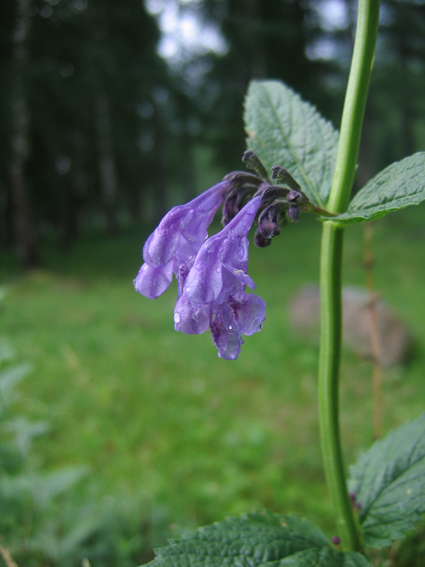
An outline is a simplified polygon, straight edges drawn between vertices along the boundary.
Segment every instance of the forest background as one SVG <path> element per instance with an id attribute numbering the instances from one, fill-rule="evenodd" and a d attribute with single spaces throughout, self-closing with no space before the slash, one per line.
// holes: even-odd
<path id="1" fill-rule="evenodd" d="M 120 0 L 8 0 L 2 4 L 0 24 L 0 273 L 3 286 L 1 337 L 2 382 L 0 502 L 8 512 L 0 520 L 0 542 L 20 564 L 67 565 L 87 558 L 94 565 L 135 564 L 150 558 L 153 545 L 164 542 L 173 522 L 183 529 L 263 506 L 275 511 L 296 512 L 322 522 L 328 506 L 317 441 L 315 375 L 318 347 L 292 335 L 286 302 L 304 284 L 318 281 L 319 224 L 310 220 L 291 230 L 268 251 L 253 252 L 251 271 L 270 312 L 264 331 L 246 345 L 236 366 L 216 361 L 207 337 L 185 337 L 172 331 L 172 297 L 152 303 L 134 294 L 131 283 L 140 267 L 143 241 L 170 206 L 186 202 L 240 166 L 245 144 L 242 114 L 244 96 L 251 79 L 283 79 L 338 127 L 355 32 L 356 2 L 337 0 L 249 0 Z M 358 188 L 385 166 L 425 147 L 425 4 L 421 1 L 385 0 L 382 4 L 376 59 L 367 107 L 356 184 Z M 374 232 L 375 278 L 378 291 L 399 309 L 421 345 L 425 343 L 423 294 L 425 269 L 423 207 L 378 222 Z M 343 364 L 347 374 L 342 425 L 353 457 L 371 440 L 370 364 L 346 352 Z M 420 347 L 410 366 L 387 370 L 384 390 L 384 431 L 423 410 L 425 357 Z M 362 229 L 354 228 L 347 235 L 346 275 L 348 283 L 364 286 Z M 17 364 L 14 357 L 32 364 Z"/>

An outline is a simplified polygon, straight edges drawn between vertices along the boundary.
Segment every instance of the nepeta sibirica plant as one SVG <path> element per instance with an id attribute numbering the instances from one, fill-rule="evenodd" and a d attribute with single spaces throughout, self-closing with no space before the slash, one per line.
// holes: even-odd
<path id="1" fill-rule="evenodd" d="M 167 289 L 174 273 L 178 283 L 178 296 L 174 316 L 175 328 L 186 333 L 202 333 L 209 328 L 220 357 L 234 360 L 240 353 L 243 336 L 259 331 L 265 318 L 265 301 L 245 288 L 254 289 L 255 285 L 248 271 L 248 231 L 256 225 L 254 241 L 257 246 L 266 247 L 288 221 L 297 222 L 302 212 L 314 212 L 323 223 L 321 254 L 321 342 L 318 377 L 319 407 L 322 455 L 337 532 L 331 540 L 315 525 L 292 516 L 257 512 L 220 522 L 183 537 L 158 550 L 151 567 L 300 567 L 312 566 L 343 567 L 364 567 L 385 557 L 385 549 L 406 535 L 425 514 L 425 414 L 401 427 L 373 445 L 350 470 L 350 479 L 346 479 L 339 427 L 339 368 L 341 341 L 341 302 L 343 237 L 345 226 L 378 218 L 407 206 L 420 204 L 425 198 L 425 153 L 418 153 L 391 165 L 368 182 L 350 202 L 359 149 L 361 129 L 375 49 L 379 16 L 379 0 L 359 0 L 355 45 L 339 134 L 316 110 L 285 85 L 275 81 L 252 82 L 246 98 L 245 116 L 248 150 L 244 156 L 245 166 L 254 172 L 235 172 L 194 200 L 169 212 L 145 244 L 143 265 L 135 281 L 136 290 L 150 298 L 156 298 Z M 223 206 L 223 230 L 207 239 L 207 228 L 219 207 Z"/>

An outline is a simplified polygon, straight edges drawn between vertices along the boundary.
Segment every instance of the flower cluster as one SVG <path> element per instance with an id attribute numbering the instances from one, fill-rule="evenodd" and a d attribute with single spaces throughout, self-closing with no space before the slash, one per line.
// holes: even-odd
<path id="1" fill-rule="evenodd" d="M 279 166 L 272 168 L 272 177 L 288 187 L 272 185 L 263 166 L 253 152 L 245 152 L 244 161 L 256 173 L 234 172 L 226 176 L 224 180 L 185 205 L 174 207 L 164 218 L 147 240 L 143 249 L 144 262 L 134 282 L 136 290 L 150 299 L 155 299 L 168 289 L 174 272 L 178 286 L 178 295 L 174 315 L 175 330 L 190 334 L 201 334 L 209 328 L 220 357 L 229 360 L 238 358 L 243 342 L 242 335 L 250 335 L 260 330 L 265 319 L 265 302 L 253 293 L 246 293 L 246 286 L 253 290 L 256 286 L 248 273 L 248 233 L 257 218 L 258 226 L 254 240 L 257 246 L 264 247 L 270 244 L 272 238 L 280 233 L 280 225 L 290 220 L 297 222 L 300 211 L 310 204 L 288 172 Z M 223 204 L 223 230 L 208 239 L 207 229 L 221 204 Z"/>

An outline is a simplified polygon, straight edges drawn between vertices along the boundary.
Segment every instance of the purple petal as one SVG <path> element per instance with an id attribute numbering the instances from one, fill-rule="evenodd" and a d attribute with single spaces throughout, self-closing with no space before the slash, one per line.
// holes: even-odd
<path id="1" fill-rule="evenodd" d="M 178 299 L 174 313 L 175 331 L 181 331 L 187 334 L 200 334 L 206 331 L 210 325 L 211 317 L 211 305 L 199 305 L 193 304 L 184 294 Z"/>
<path id="2" fill-rule="evenodd" d="M 237 278 L 227 268 L 223 268 L 222 273 L 222 289 L 219 295 L 214 302 L 216 305 L 220 305 L 228 301 L 229 296 L 243 292 L 245 289 L 245 285 Z"/>
<path id="3" fill-rule="evenodd" d="M 191 201 L 188 205 L 191 205 L 193 209 L 204 213 L 208 213 L 213 216 L 218 209 L 222 202 L 226 193 L 232 184 L 232 180 L 225 180 L 220 182 Z"/>
<path id="4" fill-rule="evenodd" d="M 236 268 L 232 268 L 231 266 L 224 265 L 224 268 L 232 274 L 239 282 L 245 286 L 248 285 L 251 289 L 255 289 L 256 285 L 250 276 L 242 270 Z"/>
<path id="5" fill-rule="evenodd" d="M 157 228 L 149 237 L 146 242 L 143 249 L 143 257 L 145 262 L 154 267 L 161 266 L 168 263 L 173 257 L 176 252 L 179 243 L 180 235 L 180 225 L 188 221 L 193 214 L 192 210 L 187 210 L 185 205 L 173 208 L 162 220 Z"/>
<path id="6" fill-rule="evenodd" d="M 171 260 L 167 265 L 158 267 L 155 268 L 145 263 L 142 266 L 134 282 L 135 288 L 141 294 L 150 299 L 155 299 L 165 292 L 168 288 L 172 280 L 172 273 L 173 263 Z"/>
<path id="7" fill-rule="evenodd" d="M 250 335 L 261 330 L 265 317 L 265 307 L 266 305 L 263 299 L 253 294 L 239 293 L 229 298 L 228 302 L 233 313 L 234 318 L 238 326 L 240 332 L 245 335 Z"/>
<path id="8" fill-rule="evenodd" d="M 247 249 L 248 243 L 246 236 L 250 229 L 261 203 L 261 197 L 256 197 L 250 201 L 224 229 L 206 241 L 201 248 L 186 281 L 185 292 L 190 300 L 201 304 L 210 303 L 217 300 L 223 288 L 223 264 L 230 271 L 238 271 L 234 274 L 240 281 L 244 279 L 249 286 L 254 285 L 252 279 L 246 274 L 248 261 Z"/>
<path id="9" fill-rule="evenodd" d="M 219 183 L 188 203 L 174 208 L 164 217 L 157 228 L 150 236 L 146 242 L 143 251 L 143 255 L 145 262 L 154 267 L 167 264 L 176 253 L 180 244 L 180 237 L 182 236 L 192 245 L 195 255 L 207 236 L 207 229 L 222 201 L 226 192 L 231 185 L 231 181 L 227 180 Z"/>
<path id="10" fill-rule="evenodd" d="M 219 250 L 215 244 L 212 237 L 205 242 L 197 256 L 194 264 L 187 277 L 185 288 L 186 295 L 193 301 L 200 304 L 205 304 L 213 302 L 219 296 L 223 286 L 222 273 L 222 265 L 219 259 Z"/>
<path id="11" fill-rule="evenodd" d="M 214 319 L 210 324 L 211 335 L 218 350 L 218 357 L 227 360 L 236 360 L 241 350 L 241 347 L 244 342 L 237 326 L 231 315 L 229 307 L 225 304 L 216 310 Z"/>
<path id="12" fill-rule="evenodd" d="M 254 221 L 255 217 L 262 202 L 262 196 L 257 196 L 247 203 L 234 219 L 222 231 L 226 230 L 231 240 L 235 237 L 239 237 L 247 235 Z"/>

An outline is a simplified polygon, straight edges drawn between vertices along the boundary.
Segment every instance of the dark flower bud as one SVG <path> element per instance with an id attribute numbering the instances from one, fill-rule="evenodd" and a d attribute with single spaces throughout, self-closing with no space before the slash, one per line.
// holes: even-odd
<path id="1" fill-rule="evenodd" d="M 227 180 L 232 181 L 232 187 L 238 187 L 250 185 L 253 187 L 257 187 L 264 181 L 256 175 L 249 173 L 245 171 L 233 171 L 226 175 L 222 180 Z"/>
<path id="2" fill-rule="evenodd" d="M 267 180 L 268 176 L 267 171 L 256 154 L 252 150 L 248 150 L 244 152 L 242 160 L 248 169 L 255 171 L 260 178 Z"/>
<path id="3" fill-rule="evenodd" d="M 301 192 L 297 191 L 291 189 L 288 193 L 286 197 L 286 200 L 289 202 L 297 203 L 301 201 L 303 196 Z"/>
<path id="4" fill-rule="evenodd" d="M 280 216 L 280 210 L 281 206 L 280 203 L 268 207 L 260 214 L 258 222 L 259 224 L 258 229 L 262 236 L 267 239 L 271 239 L 275 236 L 280 234 L 280 228 L 279 224 Z"/>
<path id="5" fill-rule="evenodd" d="M 349 492 L 349 496 L 350 500 L 352 506 L 354 506 L 356 502 L 356 496 L 354 492 Z"/>
<path id="6" fill-rule="evenodd" d="M 340 538 L 337 536 L 333 536 L 331 539 L 334 544 L 334 545 L 338 546 L 340 543 Z"/>
<path id="7" fill-rule="evenodd" d="M 285 198 L 289 192 L 287 188 L 283 188 L 278 186 L 264 184 L 264 189 L 261 185 L 258 189 L 262 189 L 262 201 L 264 205 L 267 201 L 270 202 L 274 201 L 277 198 Z"/>
<path id="8" fill-rule="evenodd" d="M 265 238 L 269 239 L 280 234 L 280 229 L 279 225 L 272 220 L 266 215 L 262 220 L 259 226 L 259 231 Z"/>
<path id="9" fill-rule="evenodd" d="M 262 180 L 257 176 L 246 172 L 236 171 L 228 174 L 224 179 L 230 182 L 230 186 L 227 192 L 223 208 L 222 225 L 225 226 L 236 216 L 246 203 L 258 190 L 262 183 Z"/>
<path id="10" fill-rule="evenodd" d="M 287 212 L 288 219 L 292 221 L 293 222 L 297 222 L 299 221 L 300 209 L 298 205 L 290 205 Z"/>
<path id="11" fill-rule="evenodd" d="M 258 247 L 263 248 L 268 247 L 271 243 L 271 238 L 265 238 L 261 233 L 258 227 L 254 236 L 254 244 Z"/>
<path id="12" fill-rule="evenodd" d="M 276 165 L 271 167 L 272 175 L 272 179 L 276 179 L 278 180 L 284 176 L 286 176 L 285 175 L 287 171 L 286 169 L 279 165 Z"/>
<path id="13" fill-rule="evenodd" d="M 240 209 L 238 202 L 238 196 L 236 192 L 232 192 L 226 199 L 223 206 L 222 215 L 223 213 L 222 220 L 222 225 L 225 226 L 237 215 Z"/>
<path id="14" fill-rule="evenodd" d="M 302 190 L 300 186 L 285 168 L 281 166 L 277 165 L 271 168 L 272 172 L 272 179 L 276 179 L 279 184 L 286 185 L 292 189 L 298 191 Z"/>

